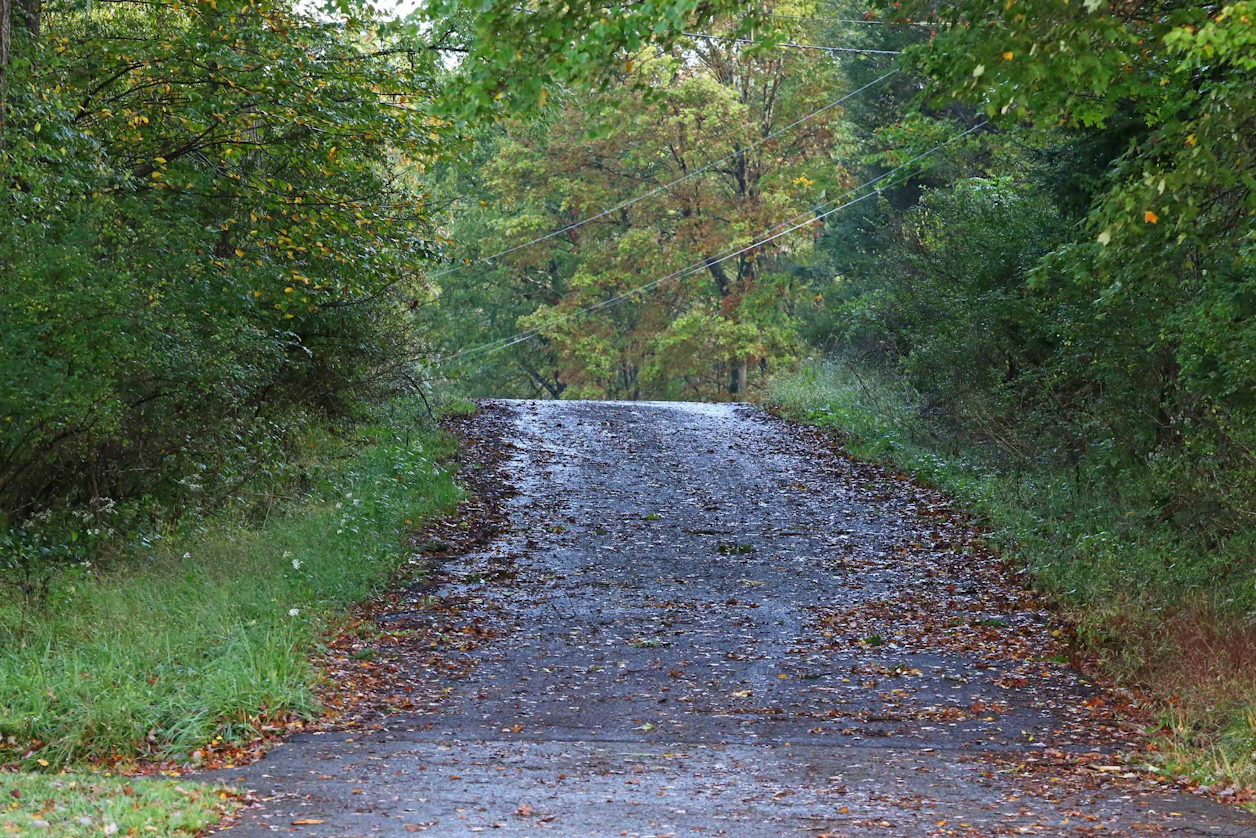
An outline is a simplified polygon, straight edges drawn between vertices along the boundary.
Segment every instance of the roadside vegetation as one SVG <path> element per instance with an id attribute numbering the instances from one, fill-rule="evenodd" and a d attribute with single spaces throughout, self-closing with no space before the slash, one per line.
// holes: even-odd
<path id="1" fill-rule="evenodd" d="M 107 776 L 145 762 L 179 766 L 226 765 L 255 756 L 279 736 L 320 716 L 318 648 L 351 606 L 411 569 L 414 552 L 406 537 L 430 519 L 450 512 L 461 497 L 448 460 L 456 443 L 446 432 L 395 404 L 346 436 L 324 436 L 308 443 L 303 480 L 287 486 L 285 494 L 225 507 L 205 518 L 150 529 L 74 568 L 61 568 L 38 602 L 8 596 L 0 606 L 0 760 L 11 768 L 0 777 L 8 809 L 0 819 L 24 831 L 47 823 L 47 835 L 107 834 L 110 823 L 126 834 L 193 835 L 231 809 L 232 796 L 193 782 L 128 781 Z M 11 769 L 69 772 L 44 777 Z"/>
<path id="2" fill-rule="evenodd" d="M 219 750 L 229 753 L 319 713 L 315 691 L 319 675 L 311 659 L 320 637 L 346 606 L 367 597 L 387 581 L 413 556 L 403 538 L 422 523 L 453 508 L 460 496 L 445 463 L 454 443 L 437 428 L 420 428 L 406 434 L 378 425 L 360 429 L 350 441 L 326 440 L 308 489 L 270 509 L 240 514 L 226 511 L 183 530 L 144 533 L 122 553 L 97 558 L 100 565 L 65 570 L 38 605 L 10 599 L 0 608 L 0 754 L 25 767 L 59 768 L 87 761 L 130 761 L 140 757 L 202 763 Z"/>
<path id="3" fill-rule="evenodd" d="M 454 444 L 426 419 L 435 331 L 449 319 L 431 311 L 440 293 L 432 275 L 455 256 L 423 174 L 438 161 L 458 159 L 474 130 L 504 114 L 544 106 L 548 91 L 586 80 L 606 67 L 569 49 L 575 31 L 613 55 L 710 19 L 675 1 L 591 30 L 587 11 L 524 15 L 510 3 L 469 13 L 453 3 L 430 3 L 428 25 L 400 22 L 360 0 L 311 5 L 280 0 L 0 1 L 0 761 L 5 801 L 0 830 L 54 834 L 191 834 L 221 811 L 205 788 L 136 783 L 130 796 L 103 773 L 142 761 L 226 764 L 318 713 L 315 655 L 320 638 L 345 610 L 405 570 L 407 532 L 452 507 L 460 495 L 443 463 Z"/>
<path id="4" fill-rule="evenodd" d="M 172 779 L 133 778 L 96 775 L 45 775 L 25 773 L 0 772 L 0 792 L 5 802 L 0 815 L 0 830 L 7 835 L 39 835 L 48 838 L 82 838 L 88 836 L 156 835 L 171 838 L 191 838 L 202 833 L 238 806 L 233 791 Z"/>
<path id="5" fill-rule="evenodd" d="M 849 359 L 806 362 L 798 372 L 777 377 L 768 388 L 765 400 L 785 417 L 837 432 L 847 450 L 859 458 L 885 463 L 946 492 L 984 528 L 988 541 L 1014 563 L 1029 569 L 1035 581 L 1060 607 L 1083 649 L 1097 654 L 1107 675 L 1143 692 L 1166 768 L 1206 783 L 1252 785 L 1256 780 L 1256 632 L 1250 619 L 1256 612 L 1256 590 L 1250 577 L 1236 570 L 1250 562 L 1250 547 L 1241 536 L 1217 543 L 1216 534 L 1175 527 L 1152 506 L 1135 501 L 1147 488 L 1136 483 L 1117 485 L 1091 468 L 1054 462 L 1048 451 L 1034 459 L 1009 455 L 999 440 L 947 420 L 928 405 L 928 398 L 900 375 Z"/>

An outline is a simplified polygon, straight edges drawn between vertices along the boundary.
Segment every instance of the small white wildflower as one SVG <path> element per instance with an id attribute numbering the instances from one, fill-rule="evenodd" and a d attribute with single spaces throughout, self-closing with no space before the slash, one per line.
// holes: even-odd
<path id="1" fill-rule="evenodd" d="M 290 617 L 296 617 L 300 614 L 299 609 L 295 608 L 291 608 L 288 613 Z"/>
<path id="2" fill-rule="evenodd" d="M 291 563 L 294 570 L 299 570 L 301 566 L 301 563 L 299 559 L 294 558 Z"/>
<path id="3" fill-rule="evenodd" d="M 191 559 L 191 553 L 189 552 L 185 552 L 183 556 L 184 559 Z"/>

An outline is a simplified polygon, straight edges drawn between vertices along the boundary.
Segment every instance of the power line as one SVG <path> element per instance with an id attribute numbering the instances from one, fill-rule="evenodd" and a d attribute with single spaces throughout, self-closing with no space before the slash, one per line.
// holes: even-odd
<path id="1" fill-rule="evenodd" d="M 805 21 L 830 22 L 852 24 L 898 26 L 931 27 L 935 24 L 923 21 L 911 21 L 901 22 L 862 18 L 855 19 L 815 16 L 792 15 L 775 13 L 767 13 L 767 16 L 772 17 Z"/>
<path id="2" fill-rule="evenodd" d="M 485 354 L 522 342 L 547 328 L 577 316 L 612 305 L 671 279 L 692 275 L 805 226 L 881 192 L 902 181 L 881 187 L 870 193 L 791 227 L 797 219 L 813 215 L 829 205 L 893 175 L 902 169 L 934 153 L 938 150 L 986 125 L 987 121 L 982 122 L 884 173 L 776 226 L 765 230 L 764 234 L 781 231 L 737 250 L 705 259 L 680 270 L 576 311 L 554 319 L 540 326 L 460 352 L 441 360 L 441 362 L 472 353 Z"/>
<path id="3" fill-rule="evenodd" d="M 672 279 L 682 278 L 707 269 L 823 219 L 903 182 L 909 175 L 879 187 L 861 196 L 816 214 L 822 208 L 888 178 L 907 167 L 987 125 L 988 121 L 984 120 L 977 124 L 884 173 L 851 189 L 835 198 L 822 203 L 805 214 L 801 214 L 764 232 L 772 234 L 739 248 L 731 250 L 717 257 L 706 258 L 666 275 L 598 302 L 561 316 L 513 335 L 463 350 L 437 360 L 441 364 L 464 357 L 476 357 L 498 351 L 528 340 L 544 330 L 578 316 L 612 306 Z M 800 223 L 793 222 L 804 215 L 813 216 Z"/>
<path id="4" fill-rule="evenodd" d="M 875 54 L 898 55 L 902 51 L 894 50 L 866 49 L 842 47 L 831 47 L 808 44 L 802 44 L 790 42 L 771 42 L 773 46 L 837 53 Z M 748 45 L 759 45 L 766 42 L 731 36 L 721 36 L 702 33 L 684 32 L 686 37 L 718 41 L 733 42 Z"/>
<path id="5" fill-rule="evenodd" d="M 896 69 L 887 73 L 838 99 L 773 132 L 742 149 L 717 159 L 670 182 L 576 222 L 518 245 L 500 251 L 475 261 L 483 263 L 490 263 L 502 257 L 571 231 L 660 193 L 709 170 L 718 165 L 745 153 L 837 106 L 897 73 Z M 468 267 L 473 262 L 454 266 L 432 274 L 433 279 L 450 274 Z"/>
<path id="6" fill-rule="evenodd" d="M 806 221 L 776 232 L 765 238 L 717 257 L 694 263 L 682 269 L 573 312 L 551 320 L 546 323 L 491 344 L 484 345 L 440 359 L 440 363 L 459 358 L 465 354 L 473 358 L 492 353 L 529 340 L 543 330 L 581 315 L 609 307 L 673 279 L 680 279 L 707 270 L 711 267 L 818 221 L 834 213 L 882 192 L 886 187 L 885 186 L 810 218 Z"/>

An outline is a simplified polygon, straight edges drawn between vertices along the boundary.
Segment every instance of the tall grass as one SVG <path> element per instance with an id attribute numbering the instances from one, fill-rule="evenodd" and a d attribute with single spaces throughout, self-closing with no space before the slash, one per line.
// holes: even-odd
<path id="1" fill-rule="evenodd" d="M 314 689 L 318 675 L 309 658 L 322 632 L 343 606 L 367 597 L 409 560 L 403 536 L 421 521 L 450 510 L 459 499 L 459 489 L 438 463 L 452 451 L 453 442 L 439 430 L 375 427 L 365 445 L 284 510 L 259 523 L 224 517 L 203 524 L 196 531 L 140 544 L 140 549 L 105 572 L 83 567 L 59 580 L 45 608 L 32 614 L 13 596 L 0 603 L 0 736 L 6 757 L 52 768 L 87 759 L 145 756 L 182 757 L 207 742 L 247 743 L 268 722 L 318 713 Z"/>
<path id="2" fill-rule="evenodd" d="M 1112 676 L 1149 691 L 1151 707 L 1166 737 L 1164 745 L 1177 769 L 1244 783 L 1256 782 L 1256 592 L 1250 534 L 1222 540 L 1176 528 L 1139 502 L 1139 486 L 1114 486 L 1099 476 L 1051 465 L 1051 457 L 1010 457 L 938 420 L 922 408 L 924 400 L 908 383 L 884 372 L 839 360 L 811 363 L 771 382 L 767 400 L 789 418 L 837 431 L 852 454 L 894 466 L 946 492 L 984 524 L 990 541 L 1030 571 L 1037 585 L 1065 609 L 1082 643 L 1101 657 Z"/>

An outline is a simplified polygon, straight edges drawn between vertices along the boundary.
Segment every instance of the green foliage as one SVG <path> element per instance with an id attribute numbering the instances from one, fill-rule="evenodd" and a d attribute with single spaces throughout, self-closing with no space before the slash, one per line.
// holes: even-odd
<path id="1" fill-rule="evenodd" d="M 79 568 L 60 577 L 51 588 L 45 611 L 31 613 L 10 599 L 0 606 L 0 744 L 4 755 L 32 766 L 39 759 L 54 767 L 94 757 L 183 757 L 216 737 L 226 744 L 245 745 L 267 725 L 318 713 L 313 688 L 318 677 L 310 658 L 317 640 L 345 605 L 362 600 L 404 566 L 410 557 L 402 537 L 425 520 L 450 510 L 460 493 L 438 463 L 450 453 L 452 442 L 439 431 L 414 425 L 413 419 L 367 429 L 368 446 L 350 455 L 342 466 L 323 475 L 306 495 L 260 525 L 223 515 L 189 534 L 147 538 L 129 561 L 109 570 Z"/>
<path id="2" fill-rule="evenodd" d="M 1247 3 L 1209 7 L 1172 4 L 1134 10 L 1093 2 L 967 0 L 936 11 L 937 35 L 908 50 L 929 86 L 926 102 L 939 106 L 955 100 L 983 109 L 1004 127 L 983 153 L 953 153 L 919 200 L 898 208 L 888 204 L 866 232 L 880 253 L 833 247 L 836 272 L 853 280 L 828 296 L 839 304 L 831 320 L 839 343 L 859 347 L 907 373 L 928 402 L 1008 458 L 1078 468 L 1142 513 L 1222 540 L 1249 527 L 1256 473 L 1253 369 L 1252 246 L 1256 236 L 1256 179 L 1250 123 L 1256 113 L 1256 71 L 1246 50 L 1255 20 Z M 884 4 L 885 13 L 912 19 L 935 14 L 927 3 Z M 903 130 L 881 133 L 886 149 L 917 147 Z"/>
<path id="3" fill-rule="evenodd" d="M 804 228 L 747 254 L 718 261 L 761 236 L 807 217 L 808 208 L 850 186 L 850 173 L 833 163 L 845 145 L 839 108 L 828 108 L 842 90 L 834 65 L 809 55 L 765 53 L 695 39 L 673 54 L 637 56 L 640 76 L 652 80 L 652 96 L 624 84 L 562 103 L 543 122 L 511 123 L 483 140 L 483 161 L 471 175 L 444 174 L 444 189 L 473 185 L 475 199 L 459 207 L 454 238 L 472 242 L 482 256 L 592 217 L 592 222 L 507 254 L 492 265 L 476 264 L 443 279 L 437 334 L 451 354 L 523 332 L 531 337 L 496 355 L 472 355 L 460 364 L 482 389 L 572 397 L 660 397 L 719 398 L 746 392 L 749 381 L 764 368 L 795 356 L 797 307 L 811 295 L 779 266 L 784 253 L 806 253 L 813 235 Z"/>
<path id="4" fill-rule="evenodd" d="M 1178 764 L 1214 762 L 1214 772 L 1250 778 L 1252 685 L 1250 619 L 1256 611 L 1251 513 L 1256 504 L 1253 268 L 1256 210 L 1252 123 L 1256 88 L 1251 4 L 1118 6 L 1095 0 L 963 0 L 943 7 L 923 2 L 877 3 L 887 17 L 930 21 L 929 35 L 908 43 L 907 73 L 917 73 L 924 89 L 911 116 L 889 126 L 859 113 L 869 166 L 882 168 L 935 144 L 984 112 L 993 124 L 977 139 L 945 148 L 928 174 L 831 226 L 809 271 L 829 270 L 823 306 L 805 322 L 806 333 L 845 361 L 776 382 L 775 395 L 794 415 L 841 430 L 852 449 L 916 473 L 956 495 L 1074 616 L 1082 639 L 1106 656 L 1117 674 L 1151 687 L 1162 701 Z"/>
<path id="5" fill-rule="evenodd" d="M 28 596 L 38 597 L 47 585 L 48 568 L 98 554 L 117 536 L 152 522 L 211 508 L 249 483 L 281 482 L 292 448 L 313 422 L 349 422 L 362 406 L 410 385 L 417 348 L 409 310 L 433 293 L 420 268 L 435 251 L 423 197 L 413 190 L 408 168 L 446 149 L 449 130 L 426 114 L 433 69 L 421 46 L 380 32 L 362 9 L 330 21 L 284 1 L 171 3 L 48 3 L 39 40 L 16 33 L 0 156 L 0 442 L 0 568 L 17 575 Z"/>
<path id="6" fill-rule="evenodd" d="M 465 52 L 461 67 L 459 91 L 445 107 L 460 118 L 474 120 L 503 108 L 515 113 L 541 107 L 573 85 L 606 87 L 632 74 L 640 53 L 651 45 L 670 46 L 687 31 L 702 31 L 724 13 L 738 16 L 737 33 L 746 33 L 767 23 L 757 11 L 725 0 L 665 0 L 610 8 L 591 2 L 538 3 L 523 7 L 513 0 L 438 0 L 423 5 L 419 13 L 431 25 L 451 31 L 456 27 Z"/>

